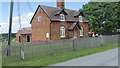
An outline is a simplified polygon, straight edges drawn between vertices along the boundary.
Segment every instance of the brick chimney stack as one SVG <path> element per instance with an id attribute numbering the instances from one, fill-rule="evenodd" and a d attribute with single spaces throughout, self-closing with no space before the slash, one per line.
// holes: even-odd
<path id="1" fill-rule="evenodd" d="M 57 7 L 61 8 L 62 9 L 66 8 L 64 6 L 64 0 L 57 0 Z"/>

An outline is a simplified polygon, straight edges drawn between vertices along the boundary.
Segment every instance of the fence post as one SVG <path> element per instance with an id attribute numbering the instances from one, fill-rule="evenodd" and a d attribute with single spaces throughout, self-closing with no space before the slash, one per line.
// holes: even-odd
<path id="1" fill-rule="evenodd" d="M 72 41 L 73 51 L 76 50 L 75 39 L 74 37 Z"/>
<path id="2" fill-rule="evenodd" d="M 101 47 L 103 44 L 103 36 L 102 35 L 100 36 L 101 40 Z"/>
<path id="3" fill-rule="evenodd" d="M 23 43 L 21 47 L 21 45 L 20 46 L 20 59 L 23 60 L 24 60 L 24 53 L 22 49 L 22 47 L 23 46 L 25 45 Z"/>

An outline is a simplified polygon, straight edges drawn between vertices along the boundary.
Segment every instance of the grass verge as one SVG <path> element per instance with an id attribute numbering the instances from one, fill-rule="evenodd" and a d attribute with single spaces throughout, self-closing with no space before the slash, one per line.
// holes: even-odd
<path id="1" fill-rule="evenodd" d="M 61 52 L 52 54 L 44 55 L 36 57 L 31 58 L 27 58 L 24 60 L 19 60 L 8 62 L 3 62 L 3 66 L 45 66 L 53 64 L 60 62 L 61 62 L 75 58 L 88 55 L 91 54 L 100 52 L 115 48 L 119 47 L 118 46 L 118 43 L 114 43 L 116 44 L 109 44 L 100 46 L 93 48 L 79 50 L 73 51 L 72 50 L 66 51 Z"/>

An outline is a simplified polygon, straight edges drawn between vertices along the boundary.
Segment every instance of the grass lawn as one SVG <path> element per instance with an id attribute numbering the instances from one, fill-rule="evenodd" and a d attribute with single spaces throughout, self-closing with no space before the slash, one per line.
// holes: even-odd
<path id="1" fill-rule="evenodd" d="M 24 60 L 19 60 L 8 62 L 3 62 L 3 66 L 45 66 L 53 64 L 60 62 L 61 62 L 75 58 L 88 55 L 91 54 L 100 52 L 115 48 L 119 47 L 118 46 L 118 43 L 114 43 L 116 44 L 109 44 L 101 46 L 100 46 L 93 48 L 79 50 L 73 51 L 72 50 L 60 52 L 58 53 L 56 53 L 45 55 L 40 56 L 31 58 L 27 58 Z"/>
<path id="2" fill-rule="evenodd" d="M 4 41 L 6 42 L 1 42 L 3 46 L 4 45 L 8 45 L 8 41 Z M 16 44 L 20 42 L 18 42 L 11 42 L 11 44 Z"/>

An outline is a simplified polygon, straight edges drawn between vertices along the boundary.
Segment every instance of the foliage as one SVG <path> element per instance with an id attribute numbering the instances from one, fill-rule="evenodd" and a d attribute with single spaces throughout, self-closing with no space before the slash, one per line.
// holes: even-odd
<path id="1" fill-rule="evenodd" d="M 0 38 L 1 39 L 8 39 L 8 33 L 6 33 L 2 34 L 0 34 L 0 36 L 2 35 L 2 37 L 1 36 Z M 12 33 L 11 36 L 12 39 L 16 37 L 16 33 Z"/>
<path id="2" fill-rule="evenodd" d="M 118 15 L 119 15 L 119 11 L 120 7 L 117 5 L 120 3 L 116 2 L 90 2 L 87 4 L 83 5 L 83 8 L 79 10 L 82 11 L 83 11 L 83 12 L 89 21 L 89 24 L 93 30 L 93 31 L 98 32 L 108 32 L 114 30 L 114 31 L 119 28 L 120 28 L 118 25 L 119 25 L 118 21 L 120 18 Z"/>

